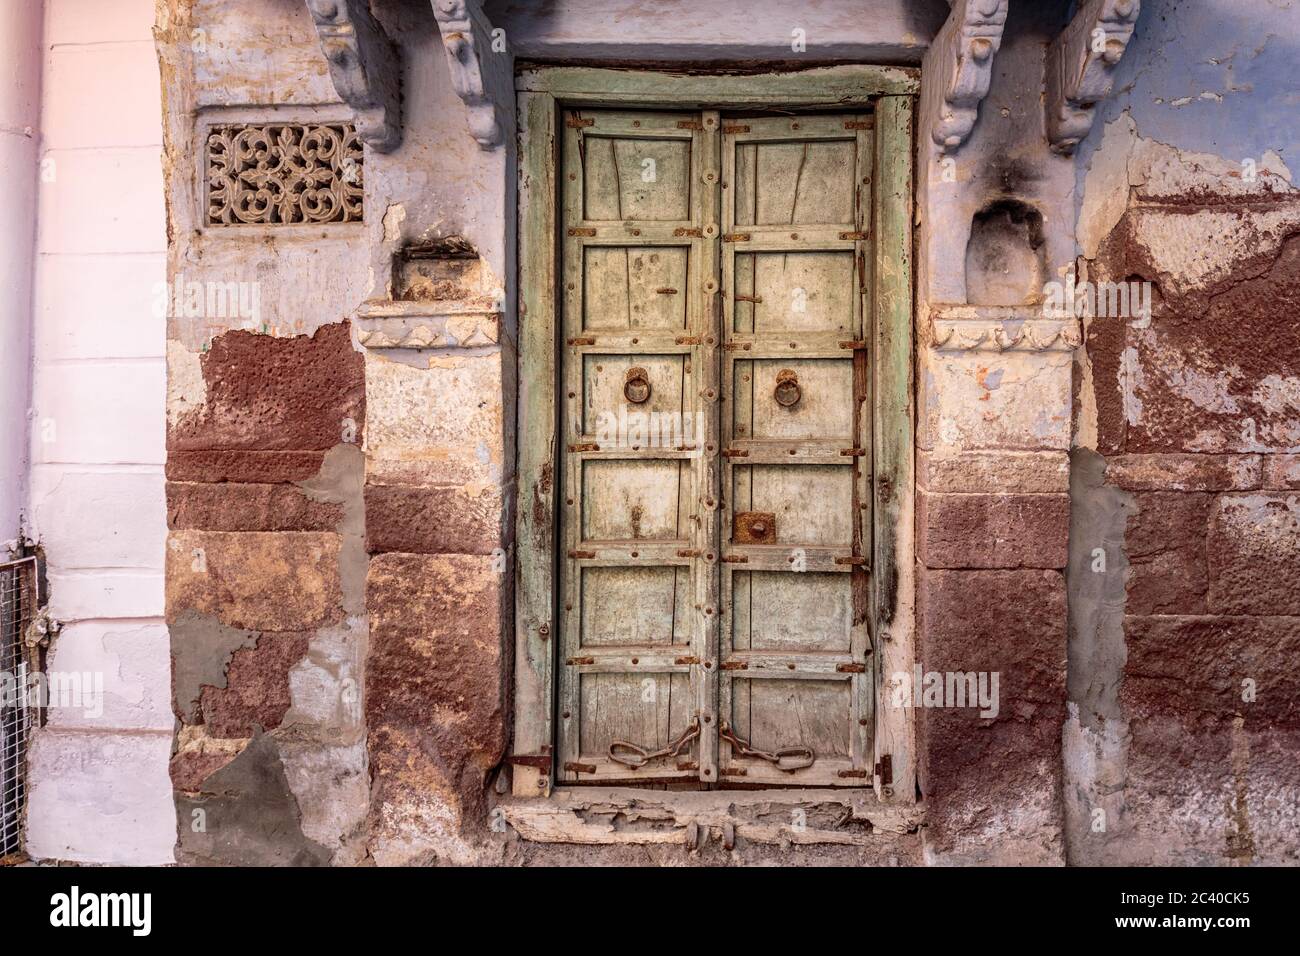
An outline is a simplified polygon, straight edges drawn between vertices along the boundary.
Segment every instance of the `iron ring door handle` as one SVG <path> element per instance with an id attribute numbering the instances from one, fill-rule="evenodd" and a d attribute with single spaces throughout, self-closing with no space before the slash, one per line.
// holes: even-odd
<path id="1" fill-rule="evenodd" d="M 631 367 L 625 376 L 624 395 L 628 402 L 635 404 L 645 403 L 651 395 L 651 387 L 646 369 L 641 367 Z"/>
<path id="2" fill-rule="evenodd" d="M 778 372 L 774 392 L 774 400 L 783 407 L 792 407 L 801 400 L 801 390 L 796 373 L 789 369 L 784 369 Z"/>

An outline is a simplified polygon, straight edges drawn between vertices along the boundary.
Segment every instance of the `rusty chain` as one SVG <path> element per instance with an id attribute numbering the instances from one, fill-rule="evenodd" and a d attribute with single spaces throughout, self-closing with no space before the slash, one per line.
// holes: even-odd
<path id="1" fill-rule="evenodd" d="M 719 737 L 731 745 L 733 756 L 750 757 L 761 759 L 773 764 L 781 771 L 792 772 L 812 766 L 816 758 L 814 751 L 807 747 L 786 748 L 773 752 L 762 751 L 752 747 L 749 743 L 736 735 L 727 721 L 722 721 L 719 730 Z"/>
<path id="2" fill-rule="evenodd" d="M 700 725 L 698 717 L 692 719 L 691 724 L 678 738 L 659 750 L 651 751 L 630 742 L 619 740 L 612 741 L 608 748 L 608 757 L 613 761 L 637 769 L 653 760 L 665 757 L 677 757 L 689 743 L 700 736 Z"/>

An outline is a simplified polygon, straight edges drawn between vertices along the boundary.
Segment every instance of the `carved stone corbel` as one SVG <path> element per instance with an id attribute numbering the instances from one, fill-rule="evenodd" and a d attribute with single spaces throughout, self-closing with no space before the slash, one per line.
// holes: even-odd
<path id="1" fill-rule="evenodd" d="M 1008 9 L 1008 0 L 951 0 L 952 12 L 937 36 L 927 58 L 927 67 L 933 62 L 934 82 L 929 86 L 928 107 L 923 113 L 932 119 L 931 137 L 943 152 L 955 150 L 969 137 L 977 118 L 979 105 L 989 90 L 994 58 L 1000 46 Z"/>
<path id="2" fill-rule="evenodd" d="M 512 67 L 509 53 L 504 44 L 504 33 L 499 31 L 495 34 L 481 7 L 481 0 L 433 0 L 433 10 L 440 29 L 454 89 L 468 109 L 470 133 L 483 149 L 492 149 L 502 143 L 506 124 L 502 117 L 509 92 L 501 84 L 512 85 Z"/>
<path id="3" fill-rule="evenodd" d="M 1051 149 L 1069 155 L 1092 128 L 1096 104 L 1111 92 L 1115 70 L 1127 47 L 1140 11 L 1140 0 L 1086 0 L 1071 21 L 1049 48 L 1046 65 L 1047 71 L 1047 132 Z"/>
<path id="4" fill-rule="evenodd" d="M 354 112 L 358 135 L 364 143 L 379 152 L 390 152 L 400 144 L 402 136 L 400 106 L 400 64 L 397 48 L 371 14 L 368 0 L 307 0 L 307 5 L 315 24 L 336 93 Z"/>

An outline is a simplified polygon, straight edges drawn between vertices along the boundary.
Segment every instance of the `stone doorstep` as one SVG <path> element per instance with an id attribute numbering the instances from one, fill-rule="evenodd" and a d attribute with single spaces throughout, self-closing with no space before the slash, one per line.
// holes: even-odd
<path id="1" fill-rule="evenodd" d="M 925 805 L 883 805 L 870 790 L 805 789 L 801 790 L 650 791 L 631 788 L 570 787 L 554 791 L 549 797 L 505 797 L 498 803 L 506 820 L 524 839 L 543 843 L 598 844 L 681 844 L 692 850 L 702 847 L 711 837 L 733 845 L 737 835 L 753 843 L 780 845 L 866 845 L 886 834 L 915 834 L 925 817 Z M 844 814 L 835 828 L 796 828 L 791 821 L 793 811 L 823 811 L 832 807 L 842 808 Z M 869 825 L 846 828 L 848 823 Z"/>

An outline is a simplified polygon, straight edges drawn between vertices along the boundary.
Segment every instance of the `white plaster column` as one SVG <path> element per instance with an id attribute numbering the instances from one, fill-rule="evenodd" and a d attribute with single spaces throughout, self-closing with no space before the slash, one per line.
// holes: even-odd
<path id="1" fill-rule="evenodd" d="M 0 0 L 0 133 L 0 170 L 7 185 L 5 202 L 0 204 L 0 287 L 6 296 L 5 308 L 0 310 L 0 455 L 0 560 L 7 556 L 5 543 L 18 538 L 28 465 L 27 436 L 32 334 L 32 286 L 36 229 L 42 33 L 45 6 L 41 0 Z"/>

